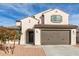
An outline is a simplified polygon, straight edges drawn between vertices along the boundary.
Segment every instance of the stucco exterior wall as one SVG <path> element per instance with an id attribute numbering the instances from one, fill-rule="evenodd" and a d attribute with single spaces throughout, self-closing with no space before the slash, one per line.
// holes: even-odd
<path id="1" fill-rule="evenodd" d="M 27 38 L 26 33 L 28 29 L 33 29 L 33 28 L 35 24 L 38 24 L 38 21 L 30 17 L 29 17 L 27 18 L 26 18 L 21 21 L 22 23 L 22 29 L 21 33 L 22 31 L 21 40 L 21 44 L 26 44 L 26 42 L 27 40 L 28 42 L 28 38 L 26 41 L 26 38 Z"/>
<path id="2" fill-rule="evenodd" d="M 36 28 L 35 31 L 35 45 L 41 45 L 41 29 Z M 71 37 L 70 42 L 71 40 L 71 45 L 76 45 L 76 29 L 58 29 L 61 30 L 71 30 Z M 56 30 L 57 30 L 57 29 L 56 28 Z"/>
<path id="3" fill-rule="evenodd" d="M 35 18 L 36 18 L 40 21 L 39 24 L 43 23 L 41 22 L 41 18 L 39 17 L 43 16 L 41 15 L 48 12 L 52 10 L 53 9 L 50 9 L 46 10 L 35 15 L 34 14 Z"/>
<path id="4" fill-rule="evenodd" d="M 45 25 L 46 24 L 59 25 L 68 25 L 68 17 L 69 15 L 63 12 L 56 9 L 54 10 L 53 10 L 49 12 L 44 14 L 45 19 L 44 20 Z M 55 23 L 51 22 L 51 16 L 53 15 L 61 15 L 62 17 L 62 22 L 58 23 Z"/>
<path id="5" fill-rule="evenodd" d="M 39 29 L 35 29 L 35 45 L 41 45 L 41 30 Z"/>
<path id="6" fill-rule="evenodd" d="M 21 26 L 21 22 L 16 22 L 16 26 Z"/>
<path id="7" fill-rule="evenodd" d="M 6 41 L 6 44 L 14 44 L 14 41 Z M 17 41 L 16 39 L 15 44 L 18 44 L 18 40 Z"/>
<path id="8" fill-rule="evenodd" d="M 71 45 L 76 45 L 76 29 L 71 29 Z"/>
<path id="9" fill-rule="evenodd" d="M 38 29 L 38 28 L 34 28 L 34 25 L 38 24 L 38 19 L 40 21 L 39 24 L 41 24 L 41 18 L 40 18 L 42 14 L 44 15 L 44 24 L 46 24 L 47 25 L 48 24 L 48 25 L 68 25 L 68 17 L 70 16 L 67 13 L 65 13 L 63 11 L 56 9 L 55 10 L 50 9 L 43 12 L 37 14 L 33 16 L 35 16 L 35 18 L 32 17 L 28 17 L 21 20 L 21 22 L 16 22 L 16 26 L 20 26 L 21 25 L 21 33 L 23 34 L 21 35 L 21 41 L 20 41 L 21 44 L 24 44 L 25 46 L 26 42 L 28 42 L 28 36 L 26 35 L 26 33 L 28 29 L 31 29 L 34 30 L 34 33 L 35 35 L 34 35 L 34 38 L 35 38 L 34 40 L 35 40 L 35 45 L 41 45 L 41 29 Z M 76 45 L 76 29 L 64 29 L 64 30 L 71 30 L 71 45 Z M 53 22 L 51 22 L 51 15 L 61 15 L 62 16 L 62 22 L 61 23 L 53 23 Z M 35 19 L 35 18 L 37 18 Z"/>

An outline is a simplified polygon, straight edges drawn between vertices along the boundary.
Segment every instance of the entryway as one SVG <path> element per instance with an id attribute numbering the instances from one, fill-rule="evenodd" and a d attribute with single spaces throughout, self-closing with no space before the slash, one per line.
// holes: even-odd
<path id="1" fill-rule="evenodd" d="M 33 31 L 29 31 L 29 43 L 33 43 L 32 44 L 34 43 L 34 32 Z"/>
<path id="2" fill-rule="evenodd" d="M 26 44 L 34 44 L 34 30 L 32 29 L 28 29 L 26 33 Z"/>

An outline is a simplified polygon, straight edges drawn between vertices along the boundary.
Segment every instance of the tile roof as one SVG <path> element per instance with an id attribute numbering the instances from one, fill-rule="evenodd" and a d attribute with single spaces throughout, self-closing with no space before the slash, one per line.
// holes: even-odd
<path id="1" fill-rule="evenodd" d="M 36 28 L 47 28 L 60 29 L 75 29 L 79 26 L 75 25 L 42 25 L 41 24 L 33 26 Z"/>

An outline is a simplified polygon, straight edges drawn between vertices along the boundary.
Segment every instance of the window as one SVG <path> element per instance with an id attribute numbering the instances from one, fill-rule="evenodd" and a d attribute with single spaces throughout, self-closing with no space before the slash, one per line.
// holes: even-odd
<path id="1" fill-rule="evenodd" d="M 59 23 L 62 22 L 62 16 L 60 15 L 52 15 L 51 17 L 51 21 L 55 23 Z"/>

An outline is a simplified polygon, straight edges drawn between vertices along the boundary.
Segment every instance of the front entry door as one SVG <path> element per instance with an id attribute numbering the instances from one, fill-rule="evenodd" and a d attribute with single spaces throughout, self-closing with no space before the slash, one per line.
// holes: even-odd
<path id="1" fill-rule="evenodd" d="M 34 41 L 34 33 L 35 32 L 31 31 L 29 33 L 29 43 L 33 43 Z"/>

